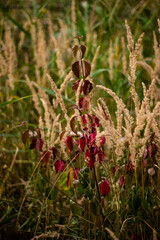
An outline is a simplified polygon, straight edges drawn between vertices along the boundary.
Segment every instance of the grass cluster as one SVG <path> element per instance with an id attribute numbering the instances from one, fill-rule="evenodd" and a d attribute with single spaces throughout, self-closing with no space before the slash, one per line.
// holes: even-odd
<path id="1" fill-rule="evenodd" d="M 14 1 L 7 1 L 0 6 L 0 48 L 0 83 L 1 93 L 0 114 L 1 118 L 0 133 L 1 137 L 0 146 L 1 167 L 0 172 L 0 235 L 1 239 L 59 239 L 160 239 L 160 233 L 160 170 L 160 48 L 159 44 L 160 28 L 158 1 L 110 1 L 50 1 L 33 1 L 26 3 L 20 0 L 15 5 Z"/>

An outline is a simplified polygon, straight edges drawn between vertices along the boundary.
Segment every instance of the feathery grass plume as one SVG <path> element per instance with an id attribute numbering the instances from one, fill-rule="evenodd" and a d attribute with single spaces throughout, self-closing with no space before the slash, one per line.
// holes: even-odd
<path id="1" fill-rule="evenodd" d="M 80 95 L 81 87 L 83 83 L 83 79 L 81 79 L 79 83 L 78 88 L 76 92 L 76 105 L 79 106 L 79 101 Z M 80 113 L 78 109 L 75 109 L 75 113 L 78 117 L 79 122 L 82 128 L 84 128 L 84 124 L 82 119 L 80 115 Z"/>
<path id="2" fill-rule="evenodd" d="M 103 99 L 104 98 L 99 98 L 97 101 L 97 103 L 101 103 L 102 107 L 103 112 L 102 110 L 104 118 L 106 118 L 110 121 L 111 125 L 115 126 L 114 125 L 114 124 L 111 118 L 111 116 L 109 112 L 108 108 Z"/>
<path id="3" fill-rule="evenodd" d="M 98 143 L 100 141 L 100 137 L 105 136 L 106 140 L 106 141 L 108 148 L 113 148 L 117 141 L 117 139 L 120 139 L 121 137 L 117 130 L 116 128 L 115 130 L 114 123 L 107 118 L 106 117 L 106 113 L 105 115 L 104 110 L 98 102 L 98 109 L 97 107 L 94 111 L 96 115 L 100 120 L 100 122 L 104 130 L 105 131 L 100 132 L 97 136 L 96 139 Z"/>
<path id="4" fill-rule="evenodd" d="M 141 106 L 136 117 L 136 126 L 134 130 L 133 139 L 135 145 L 138 145 L 139 141 L 138 142 L 138 138 L 140 135 L 141 129 L 142 131 L 145 125 L 146 113 L 147 112 L 151 111 L 150 110 L 149 101 L 149 97 L 153 87 L 155 83 L 155 80 L 153 80 L 148 90 L 147 90 L 143 100 L 141 104 Z"/>
<path id="5" fill-rule="evenodd" d="M 157 19 L 158 25 L 158 30 L 160 34 L 160 19 Z"/>
<path id="6" fill-rule="evenodd" d="M 67 84 L 70 80 L 72 78 L 73 74 L 72 69 L 65 78 L 62 84 L 61 84 L 60 88 L 59 92 L 60 90 L 60 95 L 65 89 Z"/>
<path id="7" fill-rule="evenodd" d="M 156 83 L 159 84 L 160 84 L 160 77 L 159 79 L 160 73 L 160 48 L 158 44 L 157 38 L 155 33 L 153 30 L 154 46 L 154 51 L 155 55 L 154 64 L 153 79 L 154 78 L 156 79 Z M 155 105 L 154 104 L 154 99 L 156 103 L 158 101 L 160 100 L 160 89 L 156 86 L 158 85 L 155 85 L 153 91 L 152 90 L 151 101 L 151 106 Z"/>
<path id="8" fill-rule="evenodd" d="M 91 67 L 92 71 L 93 71 L 96 65 L 96 60 L 97 60 L 100 49 L 100 46 L 98 46 L 94 55 L 93 59 L 92 60 Z"/>
<path id="9" fill-rule="evenodd" d="M 87 46 L 91 40 L 92 41 L 92 45 L 95 46 L 97 45 L 94 45 L 94 39 L 96 34 L 96 36 L 98 35 L 94 32 L 94 28 L 93 30 L 95 24 L 97 20 L 97 17 L 95 13 L 96 5 L 98 3 L 94 2 L 92 5 L 91 11 L 89 15 L 89 23 L 87 29 L 86 36 L 86 40 Z M 86 2 L 84 2 L 84 4 L 89 4 Z"/>
<path id="10" fill-rule="evenodd" d="M 68 51 L 69 47 L 69 39 L 67 33 L 68 28 L 66 24 L 61 20 L 63 19 L 58 18 L 58 20 L 61 30 L 61 35 L 59 36 L 61 40 L 62 39 L 63 39 L 62 44 L 62 48 L 66 51 Z"/>
<path id="11" fill-rule="evenodd" d="M 46 102 L 49 112 L 52 118 L 52 120 L 54 120 L 56 116 L 54 110 L 53 111 L 53 106 L 51 104 L 48 96 L 44 90 L 42 89 L 41 88 L 36 82 L 33 82 L 33 84 L 37 87 L 39 95 L 41 98 L 42 99 Z"/>
<path id="12" fill-rule="evenodd" d="M 41 82 L 40 74 L 39 69 L 39 59 L 37 47 L 37 41 L 36 34 L 37 36 L 36 29 L 36 22 L 34 19 L 31 23 L 30 21 L 31 29 L 31 33 L 33 44 L 34 55 L 35 69 L 35 74 L 37 83 L 40 84 Z"/>
<path id="13" fill-rule="evenodd" d="M 106 91 L 107 91 L 108 94 L 113 97 L 116 102 L 117 106 L 116 116 L 117 122 L 116 130 L 117 134 L 116 136 L 116 140 L 114 140 L 116 148 L 116 150 L 115 151 L 117 155 L 117 159 L 119 160 L 122 155 L 123 157 L 123 151 L 125 147 L 125 145 L 124 143 L 128 140 L 130 146 L 130 150 L 132 157 L 133 161 L 135 156 L 135 151 L 134 146 L 132 140 L 132 134 L 133 118 L 130 114 L 128 109 L 126 107 L 122 100 L 118 98 L 118 96 L 111 90 L 100 85 L 95 86 L 97 87 Z M 126 128 L 125 129 L 122 125 L 123 115 L 123 111 L 124 113 L 124 118 L 126 126 Z M 123 128 L 126 134 L 125 139 L 122 134 L 122 130 Z"/>
<path id="14" fill-rule="evenodd" d="M 56 97 L 61 107 L 61 108 L 65 115 L 66 119 L 68 119 L 67 110 L 65 106 L 64 102 L 58 89 L 56 85 L 53 80 L 49 74 L 46 74 L 47 77 L 51 83 L 51 86 L 56 95 Z"/>
<path id="15" fill-rule="evenodd" d="M 144 58 L 143 55 L 143 45 L 141 45 L 139 49 L 138 55 L 138 59 L 142 60 Z"/>
<path id="16" fill-rule="evenodd" d="M 114 240 L 118 240 L 118 239 L 115 235 L 109 228 L 105 227 L 105 229 L 109 234 L 112 238 Z"/>
<path id="17" fill-rule="evenodd" d="M 57 126 L 59 130 L 59 134 L 56 140 L 55 139 L 55 144 L 61 143 L 60 135 L 61 137 L 60 133 L 62 133 L 62 128 L 61 123 L 57 121 L 56 127 Z"/>
<path id="18" fill-rule="evenodd" d="M 136 44 L 135 45 L 135 50 L 134 52 L 136 59 L 138 55 L 140 50 L 142 41 L 144 36 L 144 33 L 142 33 L 139 38 Z"/>
<path id="19" fill-rule="evenodd" d="M 60 147 L 62 151 L 64 159 L 64 160 L 68 160 L 69 159 L 66 149 L 65 140 L 67 137 L 69 133 L 69 131 L 66 127 L 65 131 L 66 131 L 60 141 Z"/>
<path id="20" fill-rule="evenodd" d="M 36 59 L 37 65 L 38 63 L 38 68 L 42 67 L 43 71 L 43 74 L 42 79 L 43 85 L 45 85 L 47 69 L 48 61 L 49 60 L 48 57 L 47 46 L 45 38 L 45 35 L 43 31 L 42 23 L 41 23 L 39 19 L 37 22 L 38 31 L 37 34 L 37 53 L 38 53 L 37 55 L 38 59 Z"/>
<path id="21" fill-rule="evenodd" d="M 41 137 L 44 141 L 45 140 L 45 136 L 44 127 L 44 123 L 42 118 L 40 115 L 39 120 L 39 127 L 41 135 Z"/>
<path id="22" fill-rule="evenodd" d="M 110 70 L 109 71 L 109 76 L 111 81 L 113 78 L 113 51 L 112 40 L 110 40 L 109 51 L 109 55 L 108 60 L 109 68 Z"/>
<path id="23" fill-rule="evenodd" d="M 40 117 L 41 115 L 42 117 L 42 110 L 40 106 L 38 97 L 34 88 L 32 85 L 32 84 L 28 76 L 26 74 L 25 77 L 27 82 L 27 86 L 28 85 L 33 95 L 33 99 L 35 107 Z"/>
<path id="24" fill-rule="evenodd" d="M 17 64 L 17 58 L 16 54 L 15 45 L 12 35 L 10 26 L 9 26 L 5 24 L 5 30 L 4 37 L 4 41 L 1 41 L 2 48 L 3 54 L 4 52 L 5 61 L 7 64 L 8 81 L 6 82 L 7 86 L 9 86 L 13 91 L 14 87 L 14 70 Z M 3 62 L 4 63 L 2 56 L 1 58 Z"/>
<path id="25" fill-rule="evenodd" d="M 56 61 L 57 66 L 59 73 L 59 75 L 62 79 L 65 75 L 65 65 L 62 57 L 60 52 L 59 45 L 58 41 L 57 40 L 54 36 L 52 36 L 52 40 L 54 44 L 56 55 L 57 56 Z"/>
<path id="26" fill-rule="evenodd" d="M 117 137 L 117 133 L 116 129 L 112 126 L 111 127 L 110 122 L 105 119 L 102 115 L 98 108 L 97 107 L 94 111 L 97 117 L 98 117 L 103 128 L 104 129 L 106 130 L 103 131 L 98 133 L 96 137 L 96 143 L 99 144 L 100 140 L 101 137 L 104 136 L 106 140 L 106 142 L 108 149 L 110 149 L 114 147 L 114 143 L 116 142 Z"/>
<path id="27" fill-rule="evenodd" d="M 146 94 L 146 92 L 147 90 L 145 85 L 142 81 L 143 92 L 143 96 L 147 95 Z"/>
<path id="28" fill-rule="evenodd" d="M 0 54 L 0 63 L 1 61 L 0 68 L 0 77 L 5 76 L 7 74 L 8 66 L 6 61 L 2 54 Z"/>
<path id="29" fill-rule="evenodd" d="M 75 37 L 76 33 L 76 1 L 74 0 L 72 0 L 71 7 L 71 13 L 72 25 L 72 29 L 73 37 Z"/>
<path id="30" fill-rule="evenodd" d="M 111 96 L 113 97 L 117 105 L 117 110 L 119 107 L 118 113 L 116 113 L 117 118 L 119 117 L 120 117 L 119 121 L 118 119 L 116 120 L 120 122 L 118 124 L 118 129 L 120 130 L 121 125 L 121 121 L 122 115 L 121 117 L 121 112 L 124 111 L 124 113 L 131 125 L 133 124 L 133 118 L 130 114 L 129 111 L 126 106 L 123 102 L 122 99 L 119 98 L 112 90 L 100 85 L 96 85 L 96 87 L 97 87 L 104 90 L 105 91 Z"/>
<path id="31" fill-rule="evenodd" d="M 141 45 L 142 40 L 144 35 L 144 33 L 141 34 L 135 46 L 135 50 L 134 47 L 134 42 L 130 28 L 126 19 L 125 23 L 127 31 L 128 49 L 130 53 L 129 57 L 130 75 L 129 74 L 128 79 L 130 83 L 132 88 L 131 92 L 133 99 L 133 100 L 135 104 L 135 108 L 136 116 L 139 110 L 139 106 L 140 104 L 138 95 L 135 89 L 135 83 L 136 77 L 135 72 L 136 74 L 137 61 L 137 57 L 139 49 Z"/>
<path id="32" fill-rule="evenodd" d="M 38 58 L 37 53 L 37 46 L 36 33 L 35 20 L 32 22 L 30 22 L 31 30 L 30 29 L 33 43 L 34 55 L 34 60 L 36 63 L 37 58 L 38 60 L 37 56 Z"/>
<path id="33" fill-rule="evenodd" d="M 53 147 L 55 143 L 55 140 L 54 140 L 56 133 L 56 128 L 58 121 L 60 117 L 60 114 L 58 114 L 54 120 L 52 127 L 51 138 L 50 143 L 50 147 Z"/>
<path id="34" fill-rule="evenodd" d="M 38 84 L 42 84 L 42 82 L 44 86 L 46 83 L 46 79 L 45 77 L 47 72 L 49 56 L 47 49 L 47 43 L 46 45 L 45 35 L 43 30 L 42 23 L 41 24 L 40 20 L 36 20 L 30 23 L 31 27 L 31 32 L 33 43 L 34 54 L 35 70 L 36 80 Z M 40 72 L 40 68 L 42 68 L 43 73 L 42 78 Z"/>
<path id="35" fill-rule="evenodd" d="M 155 33 L 153 30 L 154 45 L 155 60 L 154 61 L 155 65 L 154 69 L 156 78 L 157 78 L 157 76 L 160 70 L 160 47 L 159 49 L 157 38 Z"/>
<path id="36" fill-rule="evenodd" d="M 127 59 L 126 54 L 125 41 L 124 37 L 121 38 L 122 52 L 122 64 L 123 74 L 126 75 L 127 73 Z"/>
<path id="37" fill-rule="evenodd" d="M 41 101 L 43 105 L 44 109 L 44 115 L 45 125 L 47 129 L 47 133 L 46 135 L 48 146 L 49 144 L 49 140 L 51 129 L 51 123 L 50 114 L 47 103 L 46 103 L 44 99 L 41 98 Z"/>
<path id="38" fill-rule="evenodd" d="M 20 38 L 18 45 L 18 49 L 21 50 L 24 43 L 25 38 L 25 34 L 22 30 L 20 33 L 19 39 Z M 28 21 L 24 22 L 23 27 L 25 30 L 27 29 L 30 24 L 31 23 L 27 20 Z"/>
<path id="39" fill-rule="evenodd" d="M 53 47 L 53 42 L 52 38 L 54 34 L 53 28 L 52 17 L 50 12 L 48 12 L 48 26 L 49 40 L 49 49 L 52 49 Z"/>

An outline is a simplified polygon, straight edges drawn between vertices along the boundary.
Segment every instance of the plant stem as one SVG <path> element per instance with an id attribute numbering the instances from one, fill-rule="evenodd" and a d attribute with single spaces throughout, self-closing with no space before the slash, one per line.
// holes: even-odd
<path id="1" fill-rule="evenodd" d="M 84 73 L 83 65 L 82 58 L 82 53 L 80 47 L 80 39 L 78 39 L 79 43 L 79 47 L 80 55 L 80 60 L 82 73 L 83 81 L 85 80 Z"/>
<path id="2" fill-rule="evenodd" d="M 105 218 L 103 214 L 101 201 L 101 197 L 98 184 L 96 173 L 95 168 L 95 164 L 93 167 L 94 176 L 96 184 L 96 185 L 98 196 L 99 201 L 100 205 L 100 213 L 102 217 L 102 224 L 103 222 L 102 228 L 104 232 L 105 240 L 106 238 L 106 234 L 104 229 L 105 227 Z"/>
<path id="3" fill-rule="evenodd" d="M 96 185 L 98 196 L 98 198 L 101 205 L 101 197 L 98 185 L 97 176 L 96 175 L 95 166 L 93 166 L 94 177 L 95 179 Z"/>

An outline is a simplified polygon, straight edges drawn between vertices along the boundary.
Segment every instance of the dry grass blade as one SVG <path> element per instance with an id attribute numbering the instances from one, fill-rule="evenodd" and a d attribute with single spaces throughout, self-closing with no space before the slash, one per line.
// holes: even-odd
<path id="1" fill-rule="evenodd" d="M 112 238 L 114 240 L 119 240 L 115 235 L 110 229 L 106 227 L 105 229 L 109 234 Z"/>

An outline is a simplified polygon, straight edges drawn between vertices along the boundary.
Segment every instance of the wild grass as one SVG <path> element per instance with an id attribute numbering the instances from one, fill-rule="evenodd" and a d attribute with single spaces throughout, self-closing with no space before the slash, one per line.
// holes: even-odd
<path id="1" fill-rule="evenodd" d="M 120 1 L 83 2 L 78 4 L 73 0 L 71 4 L 69 17 L 65 7 L 67 3 L 59 2 L 61 10 L 56 13 L 57 5 L 46 3 L 39 5 L 37 1 L 33 1 L 33 9 L 19 1 L 19 5 L 23 8 L 20 25 L 13 9 L 10 13 L 2 6 L 3 14 L 0 27 L 1 31 L 0 71 L 1 83 L 0 107 L 1 123 L 0 131 L 1 137 L 1 160 L 0 205 L 1 239 L 9 239 L 15 236 L 26 239 L 158 239 L 160 235 L 159 231 L 160 223 L 160 188 L 159 184 L 160 178 L 160 101 L 159 97 L 160 71 L 159 23 L 157 6 L 158 1 L 149 4 L 142 1 L 133 6 L 129 3 L 125 4 Z M 148 11 L 153 14 L 150 20 L 146 19 Z M 129 15 L 125 17 L 124 7 L 128 10 Z M 66 12 L 66 18 L 61 14 Z M 53 12 L 48 11 L 53 8 Z"/>

